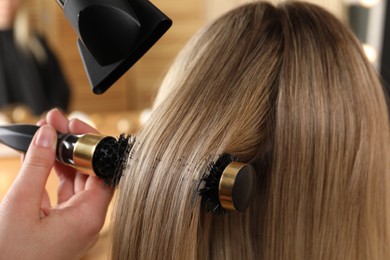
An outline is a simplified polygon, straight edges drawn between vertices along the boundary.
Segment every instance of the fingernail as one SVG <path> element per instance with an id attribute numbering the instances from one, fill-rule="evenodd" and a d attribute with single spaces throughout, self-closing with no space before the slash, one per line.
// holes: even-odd
<path id="1" fill-rule="evenodd" d="M 41 126 L 47 123 L 46 122 L 44 119 L 40 119 L 36 124 L 37 126 Z"/>
<path id="2" fill-rule="evenodd" d="M 48 148 L 53 146 L 55 141 L 56 136 L 55 132 L 52 127 L 48 126 L 49 125 L 44 125 L 38 130 L 38 134 L 35 143 L 39 146 Z"/>

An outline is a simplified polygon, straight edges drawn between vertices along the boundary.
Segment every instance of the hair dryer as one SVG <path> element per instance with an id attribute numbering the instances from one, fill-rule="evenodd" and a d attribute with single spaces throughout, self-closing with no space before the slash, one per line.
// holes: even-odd
<path id="1" fill-rule="evenodd" d="M 78 48 L 90 83 L 95 94 L 102 94 L 147 52 L 170 27 L 173 24 L 171 20 L 151 3 L 147 0 L 57 0 L 70 24 L 78 35 Z"/>

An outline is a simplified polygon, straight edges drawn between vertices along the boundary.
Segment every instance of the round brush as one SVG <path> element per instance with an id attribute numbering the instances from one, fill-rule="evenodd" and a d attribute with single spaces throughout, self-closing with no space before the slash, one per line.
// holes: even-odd
<path id="1" fill-rule="evenodd" d="M 78 170 L 82 173 L 96 176 L 103 179 L 105 183 L 114 187 L 118 185 L 129 154 L 136 139 L 129 135 L 125 136 L 123 133 L 119 138 L 90 133 L 77 135 L 73 134 L 63 134 L 59 133 L 58 137 L 56 154 L 57 160 Z M 18 124 L 10 125 L 0 126 L 0 142 L 14 149 L 22 152 L 26 152 L 35 134 L 39 127 L 34 125 Z"/>
<path id="2" fill-rule="evenodd" d="M 114 137 L 88 133 L 88 134 L 77 135 L 71 134 L 60 135 L 57 144 L 57 160 L 76 169 L 85 174 L 93 175 L 103 179 L 105 183 L 115 187 L 119 183 L 125 164 L 134 142 L 134 138 L 129 135 L 125 136 L 123 133 L 118 139 L 114 138 Z"/>
<path id="3" fill-rule="evenodd" d="M 229 154 L 222 154 L 215 163 L 211 163 L 201 180 L 203 187 L 199 189 L 199 193 L 202 197 L 201 205 L 208 212 L 217 214 L 226 213 L 228 210 L 240 212 L 244 211 L 249 205 L 254 196 L 256 187 L 256 174 L 254 169 L 251 165 L 235 161 L 233 156 Z"/>

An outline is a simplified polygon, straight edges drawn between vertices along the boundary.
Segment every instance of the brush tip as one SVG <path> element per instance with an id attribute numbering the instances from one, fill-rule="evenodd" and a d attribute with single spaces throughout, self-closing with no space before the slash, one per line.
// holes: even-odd
<path id="1" fill-rule="evenodd" d="M 204 183 L 204 187 L 198 191 L 202 197 L 202 207 L 208 212 L 216 214 L 225 214 L 228 210 L 241 212 L 245 210 L 249 205 L 254 196 L 256 185 L 256 174 L 254 169 L 250 164 L 246 164 L 235 161 L 233 156 L 229 154 L 222 154 L 216 162 L 211 164 L 205 174 L 203 175 L 202 180 Z"/>
<path id="2" fill-rule="evenodd" d="M 121 178 L 124 170 L 126 166 L 126 162 L 133 145 L 133 140 L 132 136 L 122 134 L 117 140 L 113 137 L 107 137 L 100 142 L 95 151 L 93 159 L 93 164 L 95 175 L 103 179 L 106 184 L 115 187 L 118 185 Z"/>
<path id="3" fill-rule="evenodd" d="M 251 165 L 233 161 L 224 169 L 219 183 L 219 200 L 223 208 L 235 211 L 242 212 L 247 209 L 254 195 L 256 187 L 256 174 L 254 169 Z"/>

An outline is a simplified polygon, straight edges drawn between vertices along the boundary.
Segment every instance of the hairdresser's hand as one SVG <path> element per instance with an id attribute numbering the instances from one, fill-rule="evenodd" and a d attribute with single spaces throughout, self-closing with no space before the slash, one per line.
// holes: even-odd
<path id="1" fill-rule="evenodd" d="M 62 132 L 82 133 L 87 132 L 97 132 L 92 128 L 78 120 L 69 121 L 57 109 L 49 112 L 43 125 L 35 136 L 24 159 L 19 175 L 3 199 L 0 205 L 0 259 L 78 259 L 87 252 L 97 240 L 99 232 L 103 225 L 108 206 L 112 197 L 112 190 L 97 178 L 92 176 L 88 177 L 78 174 L 68 168 L 55 163 L 56 130 Z M 59 179 L 58 198 L 58 204 L 51 206 L 45 188 L 46 181 L 54 164 Z"/>

